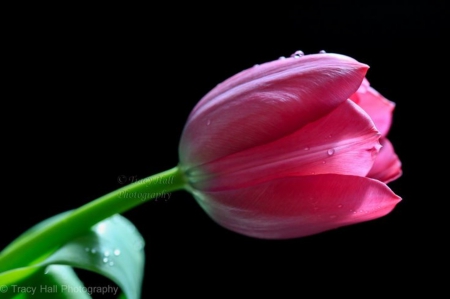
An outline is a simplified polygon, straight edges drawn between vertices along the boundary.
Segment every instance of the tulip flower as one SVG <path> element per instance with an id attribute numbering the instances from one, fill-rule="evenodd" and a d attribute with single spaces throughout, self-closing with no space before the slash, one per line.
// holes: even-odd
<path id="1" fill-rule="evenodd" d="M 377 93 L 364 78 L 369 67 L 341 54 L 299 55 L 259 65 L 239 73 L 220 84 L 203 97 L 190 114 L 183 132 L 179 146 L 180 166 L 188 183 L 188 187 L 200 205 L 213 220 L 232 231 L 257 238 L 278 239 L 301 237 L 377 218 L 388 214 L 401 199 L 385 183 L 400 176 L 400 163 L 391 144 L 385 137 L 391 123 L 393 104 Z"/>
<path id="2" fill-rule="evenodd" d="M 365 78 L 368 66 L 342 55 L 324 53 L 304 56 L 299 50 L 293 57 L 263 64 L 241 72 L 220 84 L 203 97 L 190 114 L 180 140 L 179 151 L 180 162 L 178 166 L 125 186 L 88 203 L 27 233 L 0 252 L 0 284 L 11 284 L 21 279 L 13 269 L 22 269 L 20 273 L 29 275 L 22 270 L 69 242 L 77 239 L 102 220 L 174 191 L 186 189 L 192 193 L 200 205 L 213 220 L 232 231 L 257 238 L 278 239 L 301 237 L 377 218 L 388 214 L 401 199 L 385 184 L 401 176 L 401 164 L 386 136 L 391 124 L 394 105 L 373 89 Z"/>

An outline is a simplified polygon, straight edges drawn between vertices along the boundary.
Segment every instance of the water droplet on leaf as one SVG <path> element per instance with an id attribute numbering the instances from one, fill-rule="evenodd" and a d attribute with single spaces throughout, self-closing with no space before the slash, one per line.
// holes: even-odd
<path id="1" fill-rule="evenodd" d="M 335 150 L 333 149 L 329 149 L 327 152 L 328 156 L 332 156 L 335 152 Z"/>

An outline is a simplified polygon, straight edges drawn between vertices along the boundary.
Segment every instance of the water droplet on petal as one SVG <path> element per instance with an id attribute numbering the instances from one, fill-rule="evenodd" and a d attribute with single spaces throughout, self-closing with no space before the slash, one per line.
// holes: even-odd
<path id="1" fill-rule="evenodd" d="M 327 52 L 325 50 L 321 50 L 320 49 L 319 54 L 325 54 Z"/>
<path id="2" fill-rule="evenodd" d="M 304 150 L 307 151 L 311 148 L 308 147 L 305 147 Z"/>
<path id="3" fill-rule="evenodd" d="M 114 249 L 114 254 L 115 256 L 119 256 L 121 253 L 122 252 L 118 249 L 116 249 L 115 251 Z"/>
<path id="4" fill-rule="evenodd" d="M 108 258 L 103 258 L 103 262 L 106 263 L 109 261 Z"/>
<path id="5" fill-rule="evenodd" d="M 299 50 L 295 52 L 291 55 L 291 57 L 298 58 L 299 58 L 305 55 L 303 51 Z"/>
<path id="6" fill-rule="evenodd" d="M 322 164 L 325 164 L 326 162 L 327 161 L 322 161 Z"/>
<path id="7" fill-rule="evenodd" d="M 335 150 L 333 149 L 329 149 L 327 152 L 328 156 L 332 156 L 335 152 Z"/>
<path id="8" fill-rule="evenodd" d="M 340 204 L 339 203 L 338 208 L 342 208 L 343 206 L 344 205 Z"/>
<path id="9" fill-rule="evenodd" d="M 287 58 L 283 56 L 282 56 L 277 59 L 279 60 L 283 60 Z"/>
<path id="10" fill-rule="evenodd" d="M 331 214 L 330 219 L 333 219 L 337 217 L 336 215 L 332 215 Z"/>
<path id="11" fill-rule="evenodd" d="M 331 138 L 332 137 L 331 133 L 329 136 L 328 134 L 328 138 Z"/>
<path id="12" fill-rule="evenodd" d="M 209 126 L 211 124 L 211 120 L 208 120 L 207 122 L 207 126 Z"/>

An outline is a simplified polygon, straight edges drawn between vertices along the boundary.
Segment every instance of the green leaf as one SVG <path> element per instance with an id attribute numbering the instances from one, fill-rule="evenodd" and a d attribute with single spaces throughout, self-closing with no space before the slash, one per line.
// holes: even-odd
<path id="1" fill-rule="evenodd" d="M 123 217 L 116 215 L 99 223 L 92 228 L 90 232 L 66 244 L 43 261 L 31 266 L 12 270 L 0 274 L 0 285 L 11 285 L 30 275 L 34 271 L 53 264 L 63 265 L 67 265 L 96 272 L 107 277 L 116 283 L 122 290 L 128 299 L 139 299 L 142 285 L 145 257 L 143 249 L 145 244 L 143 239 L 133 224 Z M 54 217 L 55 220 L 61 217 Z"/>
<path id="2" fill-rule="evenodd" d="M 20 243 L 24 239 L 30 235 L 37 231 L 42 230 L 49 226 L 53 223 L 58 221 L 62 219 L 72 212 L 68 211 L 63 213 L 56 215 L 44 220 L 37 224 L 32 227 L 23 233 L 12 242 L 5 248 L 0 253 L 8 251 L 14 251 L 16 245 Z M 0 285 L 7 285 L 11 283 L 15 283 L 21 280 L 26 278 L 31 275 L 39 269 L 39 267 L 25 267 L 15 269 L 6 275 L 5 272 L 0 273 Z M 50 252 L 48 252 L 44 255 L 35 257 L 35 261 L 31 265 L 37 264 L 43 261 L 54 252 L 58 249 L 56 248 Z"/>

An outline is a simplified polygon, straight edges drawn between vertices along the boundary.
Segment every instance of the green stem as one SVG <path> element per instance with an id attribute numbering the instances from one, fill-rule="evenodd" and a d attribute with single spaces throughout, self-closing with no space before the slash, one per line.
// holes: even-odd
<path id="1" fill-rule="evenodd" d="M 15 241 L 0 253 L 0 273 L 14 268 L 26 266 L 32 263 L 38 258 L 60 247 L 67 242 L 79 236 L 84 233 L 97 223 L 115 214 L 122 213 L 143 203 L 148 200 L 166 195 L 170 192 L 185 188 L 186 182 L 183 175 L 178 167 L 176 167 L 161 173 L 157 174 L 123 187 L 99 198 L 73 211 L 65 218 Z"/>

